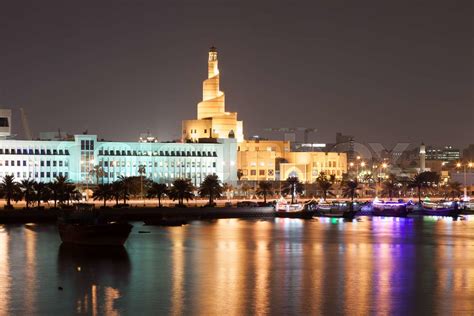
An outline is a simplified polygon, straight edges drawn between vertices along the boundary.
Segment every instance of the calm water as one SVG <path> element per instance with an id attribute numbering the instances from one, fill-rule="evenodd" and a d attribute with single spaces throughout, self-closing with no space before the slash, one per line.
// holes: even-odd
<path id="1" fill-rule="evenodd" d="M 408 314 L 474 314 L 474 216 L 457 222 L 450 219 L 363 219 L 359 222 L 348 223 L 337 220 L 319 220 L 278 219 L 266 221 L 228 219 L 209 222 L 195 222 L 183 227 L 149 227 L 137 222 L 123 251 L 86 253 L 61 245 L 55 225 L 40 225 L 30 228 L 20 225 L 0 225 L 0 314 L 45 314 L 49 315 L 82 314 L 133 314 L 137 315 L 158 314 L 240 315 L 253 314 Z M 150 231 L 146 235 L 138 231 Z"/>

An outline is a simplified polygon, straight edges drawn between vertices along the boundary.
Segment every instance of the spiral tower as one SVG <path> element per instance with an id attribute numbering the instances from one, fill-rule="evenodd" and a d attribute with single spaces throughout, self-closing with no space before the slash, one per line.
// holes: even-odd
<path id="1" fill-rule="evenodd" d="M 223 92 L 219 90 L 220 80 L 219 74 L 217 54 L 217 50 L 215 47 L 211 47 L 209 51 L 208 66 L 208 79 L 203 81 L 203 98 L 202 102 L 198 103 L 197 112 L 198 110 L 197 117 L 199 119 L 204 119 L 222 115 L 225 114 L 225 96 Z"/>

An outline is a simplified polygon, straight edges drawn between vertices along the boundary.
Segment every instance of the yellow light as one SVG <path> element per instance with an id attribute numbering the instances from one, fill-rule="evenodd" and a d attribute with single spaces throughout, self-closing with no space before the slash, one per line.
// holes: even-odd
<path id="1" fill-rule="evenodd" d="M 387 164 L 385 163 L 383 163 L 382 166 L 383 168 L 387 168 Z"/>
<path id="2" fill-rule="evenodd" d="M 356 159 L 359 160 L 362 158 L 359 156 L 357 156 Z"/>
<path id="3" fill-rule="evenodd" d="M 456 167 L 460 168 L 458 167 L 461 167 L 461 163 L 458 163 L 457 162 Z"/>
<path id="4" fill-rule="evenodd" d="M 362 162 L 361 165 L 363 168 L 365 166 L 365 162 Z"/>
<path id="5" fill-rule="evenodd" d="M 354 166 L 354 163 L 352 162 L 351 161 L 349 165 L 352 167 Z"/>
<path id="6" fill-rule="evenodd" d="M 473 165 L 473 163 L 471 162 L 470 163 L 469 161 L 468 166 L 470 169 Z"/>

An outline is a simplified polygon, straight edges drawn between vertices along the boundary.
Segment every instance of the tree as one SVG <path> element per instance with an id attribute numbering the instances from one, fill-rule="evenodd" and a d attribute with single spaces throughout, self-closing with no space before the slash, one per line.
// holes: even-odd
<path id="1" fill-rule="evenodd" d="M 117 206 L 119 205 L 119 201 L 122 196 L 123 187 L 123 183 L 120 181 L 114 181 L 111 185 L 111 194 L 115 201 L 116 202 L 115 206 Z"/>
<path id="2" fill-rule="evenodd" d="M 326 201 L 328 193 L 332 188 L 333 182 L 329 180 L 323 172 L 322 171 L 316 179 L 316 184 L 318 188 L 322 193 L 324 201 Z"/>
<path id="3" fill-rule="evenodd" d="M 18 185 L 15 181 L 15 179 L 13 175 L 5 175 L 3 178 L 2 182 L 0 184 L 0 190 L 3 197 L 5 198 L 6 202 L 6 208 L 12 208 L 11 201 L 15 196 L 18 190 Z"/>
<path id="4" fill-rule="evenodd" d="M 272 183 L 268 181 L 263 181 L 259 182 L 256 194 L 259 196 L 263 196 L 264 200 L 265 205 L 267 201 L 267 196 L 273 194 L 273 190 Z"/>
<path id="5" fill-rule="evenodd" d="M 94 177 L 95 177 L 96 183 L 97 184 L 99 184 L 99 178 L 101 178 L 102 179 L 102 183 L 103 185 L 103 178 L 105 174 L 103 169 L 102 166 L 98 165 L 94 165 L 92 169 L 90 170 L 89 174 Z"/>
<path id="6" fill-rule="evenodd" d="M 132 190 L 134 180 L 130 177 L 120 176 L 118 180 L 119 185 L 116 187 L 119 189 L 120 195 L 123 200 L 123 204 L 126 204 Z"/>
<path id="7" fill-rule="evenodd" d="M 106 207 L 106 203 L 108 199 L 109 201 L 113 196 L 112 189 L 112 185 L 110 184 L 99 184 L 93 193 L 93 200 L 103 200 L 103 206 Z"/>
<path id="8" fill-rule="evenodd" d="M 348 180 L 350 181 L 345 181 L 343 184 L 343 196 L 351 199 L 351 210 L 352 210 L 354 198 L 358 196 L 358 195 L 357 191 L 360 189 L 358 185 L 359 185 L 358 181 L 356 180 Z"/>
<path id="9" fill-rule="evenodd" d="M 303 184 L 299 181 L 298 177 L 292 176 L 291 176 L 287 178 L 287 179 L 284 183 L 282 189 L 282 193 L 287 195 L 288 194 L 292 195 L 291 196 L 291 204 L 297 203 L 296 202 L 296 198 L 297 194 L 301 194 L 303 192 L 304 188 Z"/>
<path id="10" fill-rule="evenodd" d="M 244 197 L 247 198 L 248 192 L 253 189 L 252 188 L 247 182 L 243 182 L 245 183 L 242 183 L 241 187 L 241 191 L 244 193 Z"/>
<path id="11" fill-rule="evenodd" d="M 408 186 L 410 188 L 416 188 L 417 190 L 418 201 L 421 205 L 421 192 L 422 188 L 427 188 L 435 184 L 439 183 L 440 178 L 438 174 L 435 172 L 425 171 L 427 172 L 422 172 L 416 175 L 409 181 Z"/>
<path id="12" fill-rule="evenodd" d="M 396 177 L 394 174 L 390 174 L 388 178 L 382 184 L 382 190 L 381 194 L 384 196 L 388 196 L 390 201 L 393 197 L 397 195 L 399 188 L 399 182 L 398 182 Z"/>
<path id="13" fill-rule="evenodd" d="M 48 185 L 42 182 L 36 182 L 34 186 L 35 194 L 35 199 L 37 203 L 37 206 L 40 207 L 41 205 L 41 201 L 48 201 L 51 193 L 49 189 Z"/>
<path id="14" fill-rule="evenodd" d="M 65 201 L 66 195 L 65 195 L 68 178 L 64 176 L 57 176 L 48 186 L 51 193 L 51 198 L 53 199 L 54 203 L 54 208 L 56 208 L 58 202 L 62 203 Z"/>
<path id="15" fill-rule="evenodd" d="M 190 179 L 181 178 L 183 179 L 178 179 L 174 180 L 170 189 L 168 195 L 173 201 L 178 200 L 178 206 L 184 206 L 184 198 L 187 201 L 194 198 L 194 194 L 193 193 L 194 187 Z"/>
<path id="16" fill-rule="evenodd" d="M 208 205 L 211 206 L 214 204 L 214 198 L 218 198 L 222 196 L 223 188 L 219 179 L 217 175 L 208 175 L 201 184 L 199 188 L 198 193 L 201 197 L 209 197 L 209 200 Z"/>
<path id="17" fill-rule="evenodd" d="M 152 198 L 156 197 L 158 200 L 158 207 L 162 208 L 161 201 L 162 197 L 168 194 L 168 188 L 166 184 L 162 183 L 153 182 L 148 190 L 147 195 L 148 198 Z"/>
<path id="18" fill-rule="evenodd" d="M 65 201 L 68 206 L 70 202 L 71 201 L 79 201 L 81 198 L 82 197 L 80 192 L 77 189 L 75 185 L 70 183 L 66 183 L 64 187 L 63 196 L 62 194 L 61 201 L 63 204 Z"/>
<path id="19" fill-rule="evenodd" d="M 26 209 L 29 209 L 30 203 L 34 201 L 35 197 L 35 187 L 36 183 L 34 180 L 26 179 L 20 182 L 19 186 L 21 190 L 23 197 L 25 200 L 26 205 Z"/>
<path id="20" fill-rule="evenodd" d="M 463 192 L 462 188 L 461 183 L 457 182 L 449 182 L 447 186 L 447 196 L 452 198 L 454 200 L 455 198 L 459 198 L 462 194 Z"/>

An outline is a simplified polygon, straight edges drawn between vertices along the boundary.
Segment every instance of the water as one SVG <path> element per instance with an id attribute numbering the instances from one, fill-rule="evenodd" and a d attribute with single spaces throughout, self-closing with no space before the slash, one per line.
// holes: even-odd
<path id="1" fill-rule="evenodd" d="M 55 225 L 37 225 L 26 229 L 24 225 L 0 225 L 0 315 L 9 314 L 28 315 L 35 314 L 54 315 L 79 314 L 102 315 L 190 314 L 209 315 L 283 314 L 346 314 L 355 315 L 378 314 L 474 314 L 474 216 L 466 220 L 458 221 L 430 218 L 420 219 L 364 218 L 359 222 L 346 223 L 340 220 L 318 220 L 278 219 L 265 221 L 228 219 L 206 222 L 195 222 L 183 227 L 149 227 L 137 221 L 124 250 L 120 251 L 101 251 L 87 254 L 61 245 Z"/>

